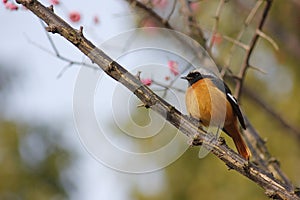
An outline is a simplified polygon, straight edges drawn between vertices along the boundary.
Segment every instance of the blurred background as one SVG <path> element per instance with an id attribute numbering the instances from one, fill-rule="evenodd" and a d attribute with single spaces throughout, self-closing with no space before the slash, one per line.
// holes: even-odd
<path id="1" fill-rule="evenodd" d="M 177 160 L 166 167 L 149 173 L 136 174 L 120 172 L 101 164 L 83 143 L 77 132 L 73 116 L 73 91 L 81 65 L 71 65 L 56 56 L 40 21 L 27 10 L 21 7 L 16 11 L 11 11 L 1 4 L 0 9 L 0 22 L 2 26 L 0 43 L 0 199 L 112 199 L 117 200 L 132 199 L 143 200 L 174 199 L 267 199 L 262 189 L 255 184 L 234 171 L 229 171 L 225 165 L 211 154 L 202 159 L 198 158 L 199 147 L 188 148 Z M 259 99 L 266 104 L 262 105 L 248 94 L 242 95 L 241 104 L 244 112 L 264 139 L 272 155 L 280 161 L 282 169 L 295 185 L 300 187 L 300 136 L 299 132 L 300 109 L 299 104 L 300 94 L 299 90 L 300 24 L 299 1 L 294 0 L 274 1 L 264 28 L 265 33 L 277 43 L 279 51 L 266 40 L 260 39 L 250 62 L 260 70 L 249 69 L 244 85 Z M 54 7 L 56 13 L 76 27 L 83 25 L 86 37 L 98 45 L 124 32 L 137 27 L 161 26 L 142 10 L 130 6 L 127 1 L 119 0 L 85 1 L 61 1 Z M 225 66 L 232 44 L 219 35 L 235 38 L 244 25 L 245 18 L 258 1 L 226 0 L 219 19 L 218 34 L 211 38 L 214 42 L 212 53 L 217 63 Z M 124 129 L 120 128 L 113 119 L 105 121 L 106 134 L 132 150 L 146 151 L 151 150 L 174 137 L 176 130 L 166 123 L 157 133 L 157 137 L 151 137 L 138 144 L 123 138 Z M 209 38 L 215 22 L 215 14 L 220 1 L 215 0 L 209 1 L 203 0 L 194 2 L 189 7 L 198 20 L 205 36 Z M 140 131 L 133 128 L 135 124 L 147 128 L 152 115 L 145 109 L 132 106 L 129 119 L 122 119 L 123 125 L 132 134 Z M 79 51 L 57 35 L 50 35 L 60 55 L 79 62 L 89 62 Z M 169 81 L 176 80 L 176 75 L 167 70 L 163 71 L 163 75 L 156 75 L 160 73 L 143 65 L 141 77 L 155 79 L 168 85 Z M 152 1 L 154 11 L 164 18 L 168 17 L 174 2 L 169 0 Z M 178 30 L 185 31 L 185 16 L 178 3 L 174 13 L 170 18 L 170 24 Z M 236 75 L 242 63 L 244 50 L 237 47 L 232 53 L 230 69 Z M 263 8 L 262 5 L 243 35 L 242 42 L 248 43 L 254 32 Z M 100 104 L 96 113 L 100 113 L 98 118 L 101 122 L 101 107 L 108 106 L 100 101 L 105 95 L 107 102 L 112 102 L 112 95 L 106 95 L 106 90 L 100 90 L 96 95 Z M 183 71 L 184 65 L 170 55 L 162 54 L 154 57 L 163 64 L 168 65 L 168 61 L 173 60 L 177 62 L 179 71 Z M 126 47 L 135 42 L 133 39 L 108 48 L 107 52 L 113 54 L 116 49 Z M 164 89 L 153 82 L 150 86 L 160 95 L 164 95 Z M 142 37 L 148 41 L 156 33 L 146 32 Z M 185 82 L 177 81 L 175 86 L 184 90 L 186 86 Z M 179 89 L 176 94 L 181 102 L 185 96 Z M 168 101 L 176 103 L 171 94 L 164 96 Z M 143 133 L 151 135 L 153 127 L 149 126 Z M 42 0 L 42 4 L 49 5 L 57 1 Z M 139 101 L 132 96 L 132 105 L 138 105 Z M 118 97 L 115 104 L 122 105 L 123 99 Z M 271 114 L 263 108 L 267 106 L 275 112 Z M 114 84 L 112 79 L 107 78 L 107 85 Z M 185 113 L 183 104 L 178 102 L 179 108 Z M 228 137 L 224 136 L 232 148 L 232 142 Z M 128 67 L 132 71 L 136 73 L 137 69 Z M 182 143 L 186 144 L 186 138 L 182 138 Z M 79 14 L 80 20 L 74 19 Z M 230 85 L 233 91 L 235 85 Z"/>

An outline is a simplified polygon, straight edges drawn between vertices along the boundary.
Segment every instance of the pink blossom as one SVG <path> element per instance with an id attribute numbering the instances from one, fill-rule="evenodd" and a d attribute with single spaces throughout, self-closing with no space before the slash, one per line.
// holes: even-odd
<path id="1" fill-rule="evenodd" d="M 12 3 L 7 1 L 5 4 L 6 9 L 13 11 L 14 10 L 18 10 L 18 6 Z"/>
<path id="2" fill-rule="evenodd" d="M 156 26 L 157 28 L 158 26 L 158 24 L 151 18 L 146 18 L 142 20 L 141 25 L 141 26 L 146 28 L 145 31 L 145 33 L 150 34 L 156 34 L 157 32 Z"/>
<path id="3" fill-rule="evenodd" d="M 3 2 L 5 5 L 8 1 L 9 0 L 3 0 Z"/>
<path id="4" fill-rule="evenodd" d="M 157 27 L 157 25 L 154 20 L 150 18 L 147 18 L 142 21 L 142 26 L 145 27 Z"/>
<path id="5" fill-rule="evenodd" d="M 95 24 L 99 24 L 99 18 L 96 14 L 93 18 L 94 25 Z"/>
<path id="6" fill-rule="evenodd" d="M 193 13 L 194 12 L 195 12 L 199 10 L 200 6 L 199 2 L 192 2 L 190 3 L 190 7 Z"/>
<path id="7" fill-rule="evenodd" d="M 152 79 L 148 78 L 144 79 L 141 79 L 141 82 L 145 85 L 150 86 L 152 83 Z"/>
<path id="8" fill-rule="evenodd" d="M 58 0 L 50 0 L 50 2 L 52 5 L 56 5 L 60 4 L 60 1 Z"/>
<path id="9" fill-rule="evenodd" d="M 212 44 L 217 44 L 217 45 L 221 43 L 222 41 L 222 36 L 218 33 L 217 33 L 213 35 L 211 41 L 212 39 Z"/>
<path id="10" fill-rule="evenodd" d="M 76 22 L 80 21 L 81 17 L 80 13 L 76 11 L 73 11 L 69 13 L 69 18 L 72 22 Z"/>
<path id="11" fill-rule="evenodd" d="M 178 66 L 178 63 L 175 61 L 171 60 L 168 61 L 168 66 L 172 74 L 174 74 L 176 77 L 179 73 Z"/>
<path id="12" fill-rule="evenodd" d="M 167 6 L 168 2 L 168 0 L 152 0 L 152 2 L 153 6 L 158 8 L 163 9 Z"/>
<path id="13" fill-rule="evenodd" d="M 167 81 L 170 80 L 170 76 L 165 76 L 165 80 Z"/>

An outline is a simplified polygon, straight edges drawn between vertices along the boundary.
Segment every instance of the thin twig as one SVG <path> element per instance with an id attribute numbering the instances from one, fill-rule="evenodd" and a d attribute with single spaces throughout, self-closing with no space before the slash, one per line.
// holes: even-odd
<path id="1" fill-rule="evenodd" d="M 268 41 L 273 47 L 277 52 L 279 50 L 279 48 L 275 41 L 269 36 L 260 30 L 258 28 L 257 31 L 256 31 L 259 36 L 264 39 Z"/>
<path id="2" fill-rule="evenodd" d="M 221 35 L 222 37 L 223 38 L 228 41 L 233 43 L 234 44 L 233 46 L 235 45 L 239 47 L 240 47 L 245 50 L 249 50 L 249 46 L 243 43 L 236 39 L 234 39 L 230 37 L 225 35 Z M 224 67 L 223 69 L 225 69 Z"/>
<path id="3" fill-rule="evenodd" d="M 168 89 L 168 88 L 172 88 L 174 83 L 178 80 L 179 76 L 175 76 L 177 77 L 174 77 L 174 79 L 172 79 L 165 89 L 164 94 L 163 92 L 162 98 L 163 98 L 167 95 Z M 187 71 L 191 69 L 192 66 L 191 63 L 187 63 L 187 65 L 182 69 L 184 70 L 181 70 L 179 74 L 183 74 L 187 72 Z M 197 57 L 194 57 L 191 62 L 193 62 L 194 59 L 197 59 Z"/>
<path id="4" fill-rule="evenodd" d="M 250 49 L 246 51 L 246 54 L 243 62 L 238 75 L 240 79 L 241 80 L 237 81 L 235 89 L 235 95 L 237 99 L 239 99 L 241 95 L 243 85 L 245 78 L 246 73 L 248 68 L 249 68 L 250 64 L 249 65 L 250 58 L 255 47 L 260 36 L 256 33 L 258 32 L 256 31 L 249 45 Z M 262 29 L 264 25 L 269 12 L 273 1 L 271 0 L 265 0 L 266 4 L 263 11 L 261 19 L 256 29 L 262 31 Z"/>
<path id="5" fill-rule="evenodd" d="M 177 1 L 178 0 L 174 0 L 174 1 L 172 5 L 171 11 L 170 12 L 166 18 L 167 21 L 169 21 L 171 17 L 174 13 L 176 7 Z"/>
<path id="6" fill-rule="evenodd" d="M 225 3 L 225 0 L 220 0 L 217 8 L 216 11 L 214 18 L 215 18 L 215 22 L 212 29 L 211 34 L 210 41 L 208 47 L 208 48 L 210 52 L 212 48 L 214 43 L 213 38 L 217 32 L 218 30 L 219 22 L 222 9 Z"/>
<path id="7" fill-rule="evenodd" d="M 188 28 L 187 34 L 197 41 L 199 44 L 207 50 L 209 55 L 211 54 L 206 47 L 206 39 L 202 30 L 197 21 L 197 20 L 192 12 L 188 1 L 184 0 L 179 0 L 179 1 L 181 4 L 181 8 L 183 15 L 186 19 L 186 24 L 188 25 L 187 29 Z"/>
<path id="8" fill-rule="evenodd" d="M 259 72 L 263 74 L 267 74 L 268 73 L 264 70 L 256 66 L 251 65 L 248 67 Z"/>
<path id="9" fill-rule="evenodd" d="M 65 71 L 74 65 L 84 66 L 95 70 L 98 70 L 98 68 L 93 65 L 83 62 L 75 61 L 61 55 L 58 50 L 51 37 L 47 32 L 46 30 L 45 30 L 46 36 L 54 52 L 56 57 L 63 61 L 68 62 L 68 63 L 60 72 L 57 76 L 58 79 L 62 76 Z M 44 27 L 44 30 L 46 27 L 42 20 L 41 22 L 40 20 L 41 25 Z M 52 55 L 53 55 L 53 53 L 49 53 Z M 51 51 L 47 51 L 45 52 L 49 52 Z"/>
<path id="10" fill-rule="evenodd" d="M 70 63 L 68 64 L 64 67 L 62 69 L 58 74 L 56 78 L 59 79 L 60 79 L 67 70 L 71 67 L 72 67 L 72 65 L 74 64 Z"/>
<path id="11" fill-rule="evenodd" d="M 264 0 L 258 0 L 255 5 L 251 10 L 246 19 L 245 20 L 243 27 L 240 31 L 235 39 L 235 41 L 240 41 L 244 33 L 252 21 L 258 10 L 262 4 Z M 226 72 L 229 67 L 231 62 L 234 55 L 233 53 L 235 50 L 235 45 L 233 44 L 230 49 L 226 61 L 225 59 L 225 64 L 221 72 L 222 76 L 224 76 Z M 246 48 L 248 52 L 249 46 Z"/>
<path id="12" fill-rule="evenodd" d="M 43 46 L 37 43 L 28 37 L 29 36 L 25 34 L 25 36 L 27 40 L 29 43 L 52 56 L 59 58 L 59 59 L 68 63 L 68 65 L 63 68 L 67 68 L 67 66 L 77 65 L 80 66 L 84 66 L 95 70 L 99 70 L 99 68 L 95 67 L 96 66 L 84 62 L 76 61 L 72 60 L 61 55 L 60 55 L 58 50 L 54 50 L 56 49 L 56 47 L 51 37 L 47 37 L 49 42 L 50 42 L 52 48 L 55 53 L 51 52 L 50 50 Z M 60 72 L 59 74 L 61 74 Z"/>
<path id="13" fill-rule="evenodd" d="M 255 160 L 259 166 L 263 166 L 265 168 L 269 171 L 277 178 L 283 183 L 287 186 L 287 191 L 292 192 L 293 192 L 294 188 L 291 182 L 284 173 L 280 170 L 280 166 L 279 161 L 272 157 L 271 156 L 265 144 L 266 143 L 260 136 L 254 128 L 249 122 L 248 118 L 246 117 L 245 116 L 245 121 L 247 125 L 247 129 L 244 132 L 245 135 L 247 139 L 250 144 L 254 144 L 256 146 L 253 146 L 252 150 L 254 149 L 256 150 L 251 152 L 255 152 L 256 156 L 255 155 L 256 160 Z"/>
<path id="14" fill-rule="evenodd" d="M 152 79 L 152 83 L 155 85 L 157 85 L 164 88 L 164 89 L 160 91 L 165 91 L 167 88 L 167 90 L 172 89 L 179 92 L 184 93 L 185 93 L 185 90 L 175 87 L 174 86 L 170 87 L 169 86 L 164 84 Z"/>
<path id="15" fill-rule="evenodd" d="M 169 29 L 173 29 L 172 27 L 166 19 L 164 19 L 155 12 L 151 7 L 147 6 L 149 4 L 143 4 L 142 2 L 135 0 L 126 0 L 133 8 L 136 7 L 138 7 L 143 10 L 150 16 L 154 18 L 156 20 L 160 22 L 164 25 L 164 27 Z"/>

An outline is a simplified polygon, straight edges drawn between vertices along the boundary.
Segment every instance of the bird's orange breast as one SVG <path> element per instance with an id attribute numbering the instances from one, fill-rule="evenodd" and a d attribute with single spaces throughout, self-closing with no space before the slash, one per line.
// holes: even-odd
<path id="1" fill-rule="evenodd" d="M 236 119 L 231 106 L 227 100 L 226 95 L 215 86 L 210 80 L 205 78 L 198 81 L 188 88 L 186 94 L 186 104 L 187 110 L 191 116 L 195 118 L 200 119 L 204 126 L 210 126 L 208 125 L 223 127 L 232 123 L 235 123 Z"/>

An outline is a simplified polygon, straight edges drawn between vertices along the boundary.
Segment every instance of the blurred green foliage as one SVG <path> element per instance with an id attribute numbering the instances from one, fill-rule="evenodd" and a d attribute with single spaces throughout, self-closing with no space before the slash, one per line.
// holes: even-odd
<path id="1" fill-rule="evenodd" d="M 73 186 L 70 180 L 65 176 L 63 176 L 63 172 L 71 166 L 71 161 L 74 159 L 74 155 L 67 146 L 63 144 L 59 131 L 49 127 L 49 125 L 43 125 L 39 122 L 19 122 L 5 119 L 0 113 L 0 200 L 29 200 L 52 199 L 68 199 L 68 194 L 67 189 L 71 189 Z M 13 73 L 12 71 L 5 68 L 0 68 L 0 81 L 1 85 L 0 92 L 2 111 L 3 111 L 7 102 L 5 94 L 11 89 L 12 83 L 16 80 L 17 72 Z M 21 83 L 21 78 L 17 80 Z"/>
<path id="2" fill-rule="evenodd" d="M 66 199 L 67 197 L 66 185 L 62 185 L 68 183 L 62 176 L 62 171 L 67 169 L 70 164 L 70 154 L 69 150 L 59 144 L 52 130 L 47 127 L 34 127 L 30 125 L 23 125 L 10 121 L 1 121 L 0 124 L 0 179 L 0 199 L 26 199 L 30 200 L 39 199 Z"/>

